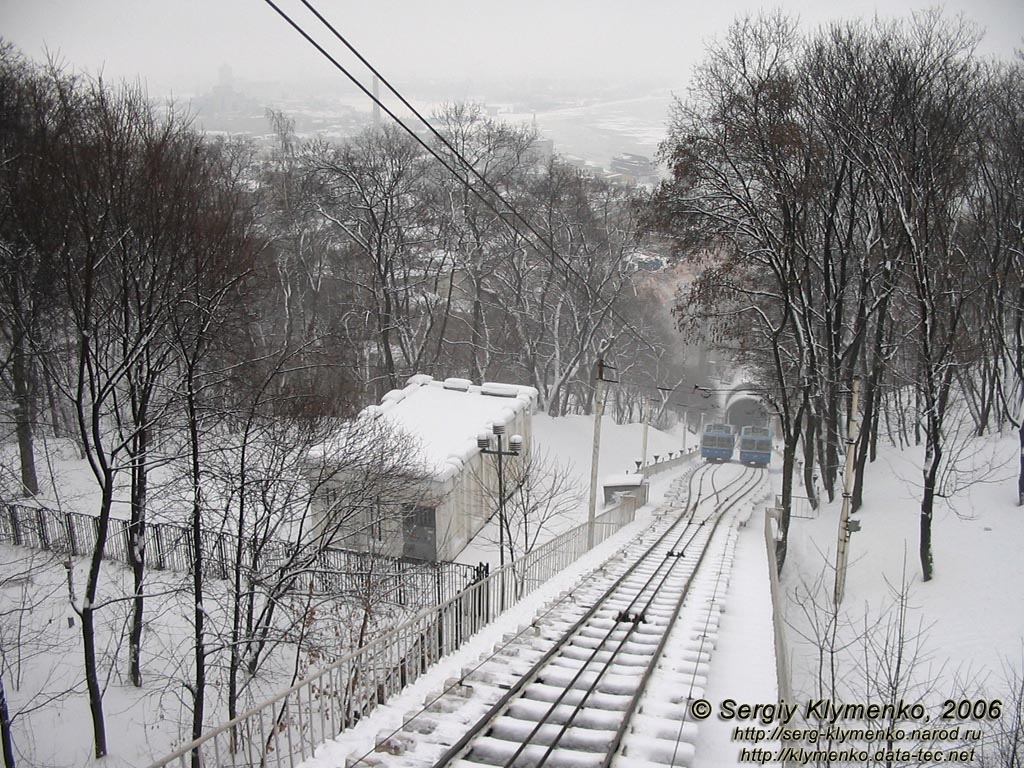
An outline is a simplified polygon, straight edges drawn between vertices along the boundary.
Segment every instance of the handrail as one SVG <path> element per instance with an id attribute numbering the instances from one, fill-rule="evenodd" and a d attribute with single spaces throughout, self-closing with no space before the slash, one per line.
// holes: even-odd
<path id="1" fill-rule="evenodd" d="M 257 766 L 295 766 L 312 754 L 315 747 L 350 726 L 422 674 L 439 659 L 458 648 L 487 623 L 586 552 L 588 523 L 582 523 L 545 543 L 521 559 L 498 569 L 440 604 L 423 609 L 412 618 L 280 692 L 152 764 L 149 768 L 162 768 L 173 763 L 201 768 L 206 765 Z M 595 519 L 595 547 L 635 518 L 636 499 L 627 494 L 613 507 Z"/>
<path id="2" fill-rule="evenodd" d="M 428 593 L 422 587 L 428 583 L 442 599 L 458 593 L 475 578 L 475 567 L 450 561 L 422 562 L 394 556 L 327 546 L 300 559 L 301 566 L 288 574 L 300 576 L 296 588 L 311 588 L 316 592 L 336 592 L 360 579 L 371 570 L 390 587 L 396 604 L 414 608 L 418 596 Z M 0 542 L 76 556 L 90 554 L 95 546 L 97 517 L 82 513 L 55 509 L 36 504 L 0 502 Z M 262 573 L 273 573 L 277 563 L 292 557 L 296 544 L 274 536 L 260 543 L 260 558 L 254 558 L 250 538 L 242 537 L 240 548 L 237 533 L 206 527 L 201 540 L 205 575 L 214 579 L 229 578 L 236 565 L 237 551 L 243 552 L 243 567 Z M 145 525 L 145 546 L 147 569 L 191 573 L 195 561 L 191 527 L 164 522 L 150 522 Z M 103 559 L 130 564 L 131 532 L 129 521 L 111 517 Z"/>

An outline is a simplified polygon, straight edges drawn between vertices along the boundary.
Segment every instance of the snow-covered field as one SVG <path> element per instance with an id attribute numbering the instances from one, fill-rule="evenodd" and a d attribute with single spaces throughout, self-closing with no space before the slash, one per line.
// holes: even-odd
<path id="1" fill-rule="evenodd" d="M 907 583 L 908 635 L 921 633 L 922 645 L 915 679 L 933 690 L 923 697 L 928 707 L 937 707 L 945 698 L 984 693 L 1005 696 L 1006 664 L 1020 671 L 1024 656 L 1024 509 L 1016 506 L 1016 465 L 1019 452 L 1016 435 L 976 439 L 973 476 L 961 477 L 961 486 L 952 498 L 937 500 L 933 526 L 934 579 L 923 583 L 918 556 L 921 447 L 900 450 L 880 444 L 878 460 L 867 469 L 864 507 L 854 517 L 862 526 L 850 539 L 848 576 L 839 618 L 850 636 L 879 623 L 879 618 L 895 601 L 894 590 Z M 791 530 L 790 558 L 783 574 L 783 586 L 789 596 L 788 617 L 796 630 L 806 631 L 807 592 L 821 578 L 820 600 L 832 594 L 840 499 L 823 506 L 815 520 L 794 519 Z M 794 663 L 794 694 L 813 692 L 817 685 L 817 652 L 790 631 L 790 648 Z"/>
<path id="2" fill-rule="evenodd" d="M 1020 666 L 1024 651 L 1024 566 L 1019 551 L 1024 542 L 1024 511 L 1015 506 L 1017 445 L 1012 437 L 979 440 L 988 471 L 982 481 L 968 484 L 937 508 L 934 524 L 935 579 L 923 584 L 917 562 L 919 449 L 898 450 L 882 447 L 878 461 L 869 466 L 865 508 L 856 516 L 863 526 L 851 539 L 849 575 L 840 614 L 846 633 L 885 623 L 878 618 L 892 603 L 892 587 L 908 582 L 908 627 L 925 629 L 915 679 L 931 684 L 922 698 L 930 708 L 959 695 L 1006 696 L 1004 665 Z M 42 567 L 37 560 L 26 576 L 25 549 L 2 547 L 2 640 L 9 667 L 3 671 L 12 708 L 22 765 L 57 766 L 91 765 L 89 717 L 78 673 L 81 653 L 79 628 L 70 626 L 66 568 L 55 560 Z M 124 677 L 124 649 L 107 647 L 119 660 L 105 681 L 108 724 L 112 754 L 102 765 L 137 766 L 167 750 L 186 714 L 171 652 L 190 634 L 187 607 L 170 598 L 162 604 L 154 600 L 146 651 L 151 660 L 167 659 L 167 663 L 151 663 L 142 692 L 133 690 Z M 807 630 L 808 589 L 820 580 L 820 602 L 830 593 L 839 501 L 823 507 L 815 520 L 794 519 L 782 587 L 788 599 L 789 651 L 796 699 L 817 691 L 818 650 L 798 637 Z M 644 524 L 650 507 L 632 524 L 522 602 L 409 691 L 360 724 L 360 733 L 371 738 L 423 702 L 423 690 L 436 690 L 464 665 L 486 651 L 505 633 L 527 620 L 538 608 L 602 561 Z M 586 514 L 585 495 L 588 479 L 593 422 L 583 416 L 558 419 L 537 416 L 533 427 L 537 445 L 573 465 L 584 501 L 574 513 L 579 520 Z M 641 425 L 614 426 L 608 421 L 603 430 L 601 476 L 629 471 L 640 454 Z M 742 622 L 730 627 L 737 606 L 763 615 L 764 588 L 756 600 L 743 602 L 764 562 L 737 575 L 730 590 L 742 592 L 723 621 L 724 641 L 743 649 Z M 750 653 L 750 668 L 731 667 L 727 678 L 708 680 L 708 691 L 742 700 L 744 679 L 752 679 L 765 654 Z M 741 561 L 764 549 L 756 516 L 737 541 L 737 557 Z M 123 567 L 109 563 L 103 589 L 110 597 L 126 590 L 131 577 Z M 648 455 L 682 448 L 682 438 L 650 431 Z M 655 477 L 651 501 L 662 499 L 672 477 Z M 176 576 L 162 576 L 150 585 L 173 592 Z M 114 606 L 107 616 L 112 625 L 124 620 L 126 608 Z M 74 568 L 78 585 L 84 583 L 79 564 Z M 64 458 L 70 474 L 75 460 Z M 29 611 L 11 612 L 24 605 Z"/>

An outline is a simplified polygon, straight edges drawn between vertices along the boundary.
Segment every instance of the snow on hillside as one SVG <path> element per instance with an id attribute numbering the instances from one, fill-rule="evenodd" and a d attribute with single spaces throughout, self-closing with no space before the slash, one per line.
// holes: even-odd
<path id="1" fill-rule="evenodd" d="M 589 484 L 593 438 L 593 417 L 574 415 L 555 418 L 542 414 L 536 414 L 533 418 L 533 431 L 534 439 L 540 449 L 573 465 L 583 487 Z M 599 471 L 601 477 L 636 470 L 636 461 L 641 459 L 643 425 L 639 423 L 618 425 L 606 415 L 602 421 L 601 445 Z M 648 434 L 648 461 L 653 460 L 655 453 L 663 457 L 670 451 L 678 451 L 683 448 L 682 438 L 651 427 Z M 690 448 L 696 443 L 695 437 L 690 436 Z"/>
<path id="2" fill-rule="evenodd" d="M 1007 659 L 1019 666 L 1024 650 L 1024 566 L 1019 552 L 1024 540 L 1024 510 L 1015 506 L 1017 446 L 1013 438 L 980 439 L 975 463 L 995 468 L 980 482 L 968 485 L 937 509 L 934 523 L 935 579 L 922 584 L 917 563 L 919 448 L 900 450 L 881 446 L 879 460 L 869 465 L 865 507 L 857 516 L 863 527 L 851 540 L 850 567 L 842 616 L 863 628 L 865 614 L 872 622 L 891 601 L 890 584 L 899 584 L 905 560 L 910 588 L 910 626 L 927 626 L 927 659 L 917 674 L 935 682 L 924 700 L 932 708 L 971 685 L 997 696 L 1005 689 L 1003 667 Z M 18 547 L 1 547 L 4 606 L 32 608 L 6 620 L 2 637 L 6 654 L 23 653 L 17 690 L 9 677 L 7 693 L 16 712 L 35 694 L 64 693 L 32 715 L 14 721 L 24 765 L 89 765 L 89 715 L 79 679 L 81 647 L 79 628 L 71 626 L 65 568 L 56 559 L 25 577 L 18 562 L 27 552 Z M 103 764 L 115 766 L 139 765 L 165 752 L 187 719 L 173 663 L 157 663 L 188 639 L 190 610 L 177 590 L 179 576 L 153 574 L 150 588 L 170 592 L 166 599 L 151 598 L 151 629 L 146 642 L 148 664 L 144 690 L 134 691 L 123 674 L 124 652 L 114 650 L 112 636 L 102 639 L 119 660 L 107 682 L 106 702 L 112 754 Z M 815 520 L 793 520 L 789 555 L 782 582 L 788 598 L 789 652 L 794 674 L 794 696 L 804 698 L 814 690 L 817 650 L 796 636 L 807 628 L 802 609 L 809 604 L 805 588 L 824 572 L 822 595 L 830 593 L 839 505 L 839 500 L 823 507 Z M 535 446 L 571 463 L 583 498 L 575 515 L 585 518 L 593 423 L 586 417 L 550 418 L 540 414 L 534 421 Z M 633 469 L 640 454 L 641 424 L 615 425 L 607 419 L 602 436 L 601 476 Z M 505 630 L 496 624 L 453 659 L 438 666 L 427 682 L 436 687 Z M 630 531 L 625 531 L 555 581 L 550 589 L 571 589 L 573 577 L 596 565 L 596 558 L 613 550 Z M 130 590 L 130 572 L 115 564 L 105 565 L 104 596 L 114 597 Z M 681 449 L 681 438 L 650 430 L 648 455 Z M 552 593 L 545 589 L 514 611 L 509 621 L 517 623 Z M 656 477 L 652 485 L 652 503 L 661 501 L 669 479 Z M 385 710 L 398 717 L 416 702 L 404 698 Z M 126 616 L 125 605 L 112 608 L 107 620 L 112 627 Z M 745 680 L 744 669 L 729 670 L 733 682 Z M 79 562 L 74 570 L 79 593 L 84 579 Z M 648 506 L 629 530 L 635 530 L 651 512 Z M 65 458 L 66 474 L 73 474 L 74 459 Z M 215 684 L 213 698 L 223 695 Z"/>
<path id="3" fill-rule="evenodd" d="M 587 520 L 593 446 L 593 417 L 580 415 L 551 417 L 546 414 L 534 414 L 532 423 L 533 447 L 543 463 L 568 474 L 570 483 L 577 491 L 576 501 L 566 504 L 566 510 L 547 522 L 539 538 L 540 543 Z M 597 515 L 603 506 L 602 483 L 611 476 L 636 471 L 636 462 L 642 458 L 642 423 L 618 424 L 606 415 L 602 420 L 598 484 Z M 462 563 L 498 562 L 496 521 L 491 520 L 455 558 Z M 683 438 L 649 427 L 648 432 L 648 464 L 658 455 L 663 461 L 670 451 L 678 453 L 683 447 Z M 654 477 L 651 483 L 651 497 L 664 492 L 670 480 Z M 690 448 L 696 444 L 695 438 L 690 436 Z"/>
<path id="4" fill-rule="evenodd" d="M 933 712 L 946 697 L 982 694 L 1006 696 L 1006 664 L 1020 671 L 1024 653 L 1024 509 L 1016 506 L 1016 465 L 1018 450 L 1016 437 L 994 436 L 973 440 L 969 471 L 958 479 L 962 486 L 952 498 L 938 501 L 933 520 L 934 579 L 923 583 L 918 556 L 921 448 L 898 449 L 880 445 L 878 459 L 867 469 L 864 506 L 854 517 L 862 526 L 850 539 L 848 576 L 839 620 L 848 638 L 879 622 L 880 615 L 894 602 L 893 589 L 908 583 L 908 636 L 922 630 L 921 660 L 913 674 L 916 682 L 933 691 L 920 697 Z M 794 625 L 789 634 L 796 698 L 805 697 L 816 690 L 817 649 L 795 635 L 807 631 L 808 586 L 822 578 L 821 602 L 833 591 L 837 529 L 842 497 L 823 507 L 815 520 L 793 519 L 789 555 L 781 583 L 789 598 L 787 618 Z M 860 663 L 845 654 L 840 654 L 848 674 Z"/>

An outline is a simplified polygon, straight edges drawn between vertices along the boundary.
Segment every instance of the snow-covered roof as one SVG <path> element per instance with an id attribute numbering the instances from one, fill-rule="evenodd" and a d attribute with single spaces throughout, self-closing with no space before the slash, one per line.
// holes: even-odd
<path id="1" fill-rule="evenodd" d="M 392 390 L 384 395 L 380 405 L 369 406 L 360 414 L 360 418 L 383 418 L 400 431 L 407 434 L 419 443 L 425 471 L 432 475 L 436 481 L 443 482 L 461 470 L 465 463 L 478 453 L 477 435 L 485 431 L 490 432 L 493 423 L 508 424 L 521 411 L 531 412 L 538 392 L 533 387 L 489 382 L 478 386 L 465 379 L 451 378 L 439 382 L 428 375 L 419 374 L 411 377 L 404 388 Z"/>

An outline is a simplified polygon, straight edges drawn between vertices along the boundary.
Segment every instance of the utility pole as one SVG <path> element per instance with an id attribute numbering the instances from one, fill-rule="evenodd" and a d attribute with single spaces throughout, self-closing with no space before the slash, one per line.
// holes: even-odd
<path id="1" fill-rule="evenodd" d="M 501 593 L 501 609 L 505 610 L 506 604 L 505 575 L 505 534 L 508 523 L 505 506 L 504 477 L 503 457 L 519 456 L 523 448 L 523 438 L 519 435 L 512 435 L 508 444 L 508 451 L 504 448 L 503 443 L 506 427 L 504 423 L 497 422 L 492 424 L 492 433 L 497 441 L 497 450 L 491 448 L 491 434 L 484 432 L 477 435 L 477 444 L 481 453 L 497 456 L 498 488 L 499 562 Z M 510 548 L 512 543 L 510 538 L 509 542 Z"/>
<path id="2" fill-rule="evenodd" d="M 844 596 L 848 554 L 848 543 L 851 532 L 849 519 L 851 503 L 856 449 L 859 432 L 858 409 L 859 400 L 860 378 L 855 376 L 853 380 L 852 394 L 848 419 L 846 443 L 847 449 L 845 466 L 843 499 L 838 532 L 836 567 L 834 595 L 834 605 L 838 608 Z"/>
<path id="3" fill-rule="evenodd" d="M 644 417 L 642 435 L 642 452 L 641 469 L 646 466 L 648 446 L 648 435 L 650 419 L 650 413 L 653 406 L 652 400 L 649 396 L 643 399 Z"/>
<path id="4" fill-rule="evenodd" d="M 684 410 L 683 415 L 683 450 L 684 454 L 687 450 L 688 440 L 688 410 Z"/>
<path id="5" fill-rule="evenodd" d="M 603 350 L 598 357 L 595 368 L 595 397 L 592 463 L 588 515 L 587 550 L 594 547 L 594 532 L 598 477 L 601 423 L 603 411 L 604 389 L 604 365 Z"/>

